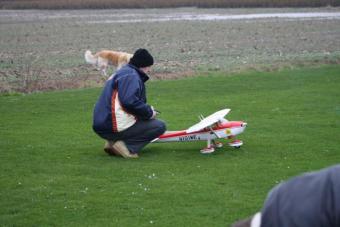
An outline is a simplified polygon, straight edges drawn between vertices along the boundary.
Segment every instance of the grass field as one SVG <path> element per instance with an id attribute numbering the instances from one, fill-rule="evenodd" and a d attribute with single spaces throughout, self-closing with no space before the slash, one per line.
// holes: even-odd
<path id="1" fill-rule="evenodd" d="M 215 74 L 169 81 L 152 81 L 148 83 L 148 98 L 150 103 L 162 111 L 161 118 L 166 121 L 170 130 L 186 128 L 197 122 L 199 113 L 205 115 L 226 107 L 233 109 L 228 116 L 228 120 L 245 120 L 249 127 L 240 137 L 246 143 L 239 151 L 226 147 L 210 155 L 202 155 L 197 151 L 204 146 L 204 142 L 192 143 L 152 144 L 144 149 L 138 161 L 106 156 L 102 150 L 103 141 L 91 131 L 92 109 L 101 89 L 72 90 L 26 95 L 0 96 L 0 226 L 7 226 L 227 226 L 234 221 L 249 215 L 260 209 L 268 191 L 279 182 L 306 171 L 319 169 L 339 162 L 340 106 L 340 67 L 335 65 L 271 72 L 251 72 L 234 75 Z"/>

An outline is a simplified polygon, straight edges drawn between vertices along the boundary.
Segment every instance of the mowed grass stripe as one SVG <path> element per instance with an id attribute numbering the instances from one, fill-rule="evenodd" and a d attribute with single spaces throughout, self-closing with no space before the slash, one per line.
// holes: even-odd
<path id="1" fill-rule="evenodd" d="M 201 155 L 198 150 L 205 146 L 204 142 L 162 144 L 153 144 L 145 148 L 139 160 L 127 160 L 106 156 L 102 150 L 103 141 L 93 133 L 91 127 L 93 106 L 102 89 L 73 90 L 25 95 L 0 96 L 0 202 L 0 225 L 11 225 L 30 226 L 34 225 L 81 226 L 188 226 L 225 226 L 260 209 L 268 191 L 278 183 L 302 172 L 322 168 L 339 162 L 340 102 L 340 67 L 335 65 L 316 68 L 308 68 L 270 72 L 250 72 L 234 75 L 225 75 L 217 73 L 172 81 L 151 81 L 147 83 L 149 102 L 163 113 L 159 116 L 166 121 L 169 130 L 184 129 L 197 122 L 199 114 L 207 115 L 225 107 L 233 109 L 227 117 L 230 120 L 245 120 L 249 126 L 240 137 L 246 144 L 239 150 L 225 147 L 211 155 Z"/>

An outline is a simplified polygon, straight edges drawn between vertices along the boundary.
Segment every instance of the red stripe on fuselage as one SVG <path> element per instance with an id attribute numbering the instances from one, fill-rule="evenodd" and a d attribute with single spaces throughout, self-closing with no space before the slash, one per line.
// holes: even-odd
<path id="1" fill-rule="evenodd" d="M 160 136 L 159 139 L 162 139 L 174 137 L 188 135 L 199 133 L 209 132 L 211 130 L 209 129 L 202 129 L 202 130 L 190 133 L 186 133 L 186 130 L 177 131 L 171 132 L 166 133 Z M 213 130 L 218 130 L 230 128 L 241 127 L 244 122 L 240 121 L 232 121 L 230 122 L 222 123 L 217 125 L 217 126 L 212 127 Z"/>

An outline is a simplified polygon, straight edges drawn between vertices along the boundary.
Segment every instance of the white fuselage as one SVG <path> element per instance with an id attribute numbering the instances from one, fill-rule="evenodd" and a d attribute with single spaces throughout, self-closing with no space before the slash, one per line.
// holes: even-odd
<path id="1" fill-rule="evenodd" d="M 167 132 L 159 137 L 155 142 L 185 142 L 203 140 L 212 140 L 220 138 L 230 138 L 234 137 L 239 134 L 240 134 L 244 131 L 246 127 L 246 123 L 242 122 L 228 122 L 220 125 L 216 127 L 212 128 L 212 130 L 208 129 L 204 129 L 196 132 L 188 133 L 185 130 L 181 131 L 173 131 Z"/>

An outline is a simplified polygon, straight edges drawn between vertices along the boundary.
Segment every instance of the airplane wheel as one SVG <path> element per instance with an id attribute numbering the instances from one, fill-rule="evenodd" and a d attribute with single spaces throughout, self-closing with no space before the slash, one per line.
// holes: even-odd
<path id="1" fill-rule="evenodd" d="M 209 154 L 214 152 L 216 150 L 212 147 L 207 147 L 205 148 L 200 151 L 202 155 L 203 154 Z"/>
<path id="2" fill-rule="evenodd" d="M 228 143 L 228 145 L 233 147 L 237 149 L 241 147 L 243 144 L 244 143 L 240 140 L 235 140 L 235 141 Z"/>
<path id="3" fill-rule="evenodd" d="M 219 148 L 223 147 L 223 143 L 219 142 L 215 142 L 214 145 L 216 148 Z"/>

